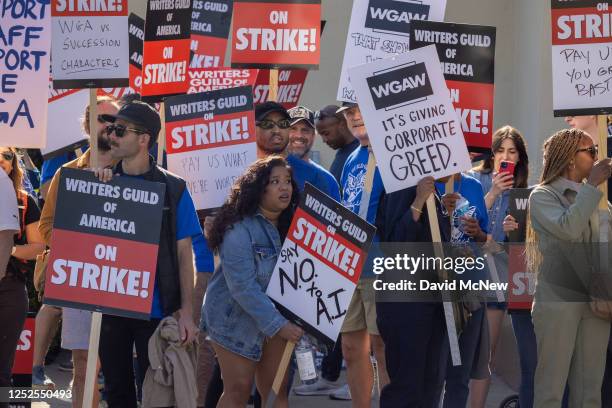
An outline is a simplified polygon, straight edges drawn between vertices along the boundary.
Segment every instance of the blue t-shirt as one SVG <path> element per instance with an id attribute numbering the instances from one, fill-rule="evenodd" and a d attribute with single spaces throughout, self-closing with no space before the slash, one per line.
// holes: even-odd
<path id="1" fill-rule="evenodd" d="M 52 179 L 56 172 L 60 168 L 65 164 L 75 159 L 76 159 L 76 154 L 72 151 L 70 151 L 46 160 L 42 164 L 41 180 L 41 184 L 44 184 Z"/>
<path id="2" fill-rule="evenodd" d="M 207 243 L 207 240 L 201 232 L 192 238 L 192 244 L 195 257 L 196 271 L 199 272 L 205 272 L 212 273 L 214 270 L 214 256 Z"/>
<path id="3" fill-rule="evenodd" d="M 297 184 L 300 191 L 303 191 L 306 182 L 310 183 L 336 200 L 340 202 L 340 194 L 338 184 L 331 174 L 321 167 L 305 161 L 292 155 L 287 155 L 287 161 L 293 170 L 293 176 Z"/>
<path id="4" fill-rule="evenodd" d="M 360 146 L 351 153 L 346 161 L 342 172 L 341 181 L 343 195 L 342 198 L 342 204 L 354 213 L 359 214 L 365 182 L 369 152 L 367 146 Z M 384 190 L 383 183 L 378 168 L 376 166 L 369 201 L 366 219 L 370 224 L 375 224 L 379 202 Z M 367 259 L 364 265 L 361 276 L 363 278 L 370 278 L 374 277 L 372 265 L 372 261 L 375 256 L 375 250 L 376 246 L 372 246 Z M 374 243 L 379 241 L 378 233 L 374 237 Z"/>

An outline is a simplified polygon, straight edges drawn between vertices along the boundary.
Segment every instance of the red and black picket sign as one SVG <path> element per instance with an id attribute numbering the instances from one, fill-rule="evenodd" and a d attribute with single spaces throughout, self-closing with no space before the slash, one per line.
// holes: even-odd
<path id="1" fill-rule="evenodd" d="M 129 30 L 129 37 L 130 63 L 129 74 L 130 86 L 136 93 L 140 93 L 140 89 L 142 80 L 141 76 L 143 59 L 143 53 L 144 31 L 145 23 L 144 19 L 133 13 L 131 13 L 128 18 Z"/>
<path id="2" fill-rule="evenodd" d="M 149 102 L 158 102 L 168 96 L 186 93 L 189 85 L 187 72 L 189 64 L 190 54 L 191 18 L 192 5 L 191 0 L 150 0 L 147 5 L 147 12 L 145 22 L 145 32 L 143 52 L 141 96 L 143 100 Z"/>
<path id="3" fill-rule="evenodd" d="M 495 27 L 413 20 L 410 25 L 410 49 L 417 49 L 432 44 L 436 45 L 438 55 L 444 72 L 444 76 L 451 95 L 451 100 L 459 118 L 469 151 L 481 153 L 490 151 L 493 132 L 494 90 L 494 68 L 496 33 Z"/>
<path id="4" fill-rule="evenodd" d="M 223 66 L 227 45 L 231 23 L 233 8 L 233 0 L 216 0 L 213 2 L 201 0 L 193 0 L 193 7 L 191 25 L 191 60 L 190 67 L 195 68 L 207 68 Z"/>
<path id="5" fill-rule="evenodd" d="M 64 168 L 61 172 L 58 190 L 58 205 L 56 210 L 51 245 L 52 250 L 46 273 L 44 303 L 59 306 L 93 311 L 121 316 L 148 319 L 150 314 L 153 296 L 162 213 L 164 202 L 165 185 L 127 176 L 117 176 L 107 183 L 102 183 L 89 171 Z"/>
<path id="6" fill-rule="evenodd" d="M 321 9 L 321 0 L 235 0 L 234 21 L 232 31 L 232 50 L 231 63 L 232 67 L 245 68 L 292 68 L 317 69 L 320 61 Z"/>

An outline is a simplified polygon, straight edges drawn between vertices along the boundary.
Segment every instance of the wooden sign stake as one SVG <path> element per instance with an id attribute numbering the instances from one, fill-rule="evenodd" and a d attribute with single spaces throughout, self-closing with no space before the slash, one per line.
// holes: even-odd
<path id="1" fill-rule="evenodd" d="M 268 101 L 277 101 L 278 95 L 278 91 L 279 73 L 278 69 L 270 69 L 269 80 L 269 86 Z"/>
<path id="2" fill-rule="evenodd" d="M 92 408 L 94 392 L 97 385 L 97 376 L 96 374 L 98 362 L 98 355 L 102 314 L 98 312 L 92 312 L 91 325 L 87 360 L 85 384 L 83 398 L 83 408 Z M 98 168 L 98 153 L 97 130 L 98 125 L 97 118 L 97 88 L 90 88 L 89 114 L 90 136 L 90 159 L 89 168 Z"/>
<path id="3" fill-rule="evenodd" d="M 454 310 L 452 301 L 443 300 L 443 304 L 444 314 L 447 330 L 453 366 L 461 365 L 461 359 L 455 320 Z M 441 238 L 434 196 L 432 193 L 427 200 L 427 210 L 429 223 L 434 249 L 435 256 L 441 259 L 444 259 L 444 252 L 441 243 Z M 445 186 L 445 193 L 452 193 L 454 189 L 454 175 L 447 182 Z M 447 292 L 443 292 L 443 298 L 446 299 L 449 297 Z M 444 278 L 447 278 L 446 271 L 441 271 Z M 452 214 L 451 216 L 451 223 L 452 221 Z"/>

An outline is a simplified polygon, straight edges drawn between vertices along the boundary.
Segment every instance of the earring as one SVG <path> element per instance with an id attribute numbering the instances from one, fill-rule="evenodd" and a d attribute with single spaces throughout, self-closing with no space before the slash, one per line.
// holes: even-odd
<path id="1" fill-rule="evenodd" d="M 571 161 L 570 164 L 572 170 L 576 169 L 575 168 L 575 164 L 574 161 Z"/>

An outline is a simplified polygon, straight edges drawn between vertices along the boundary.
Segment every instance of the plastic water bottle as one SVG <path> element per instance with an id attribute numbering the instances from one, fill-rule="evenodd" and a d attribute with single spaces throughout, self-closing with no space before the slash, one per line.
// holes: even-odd
<path id="1" fill-rule="evenodd" d="M 302 336 L 295 349 L 295 354 L 300 378 L 303 384 L 307 385 L 314 384 L 317 380 L 317 374 L 315 364 L 313 348 L 308 340 L 307 336 Z"/>

